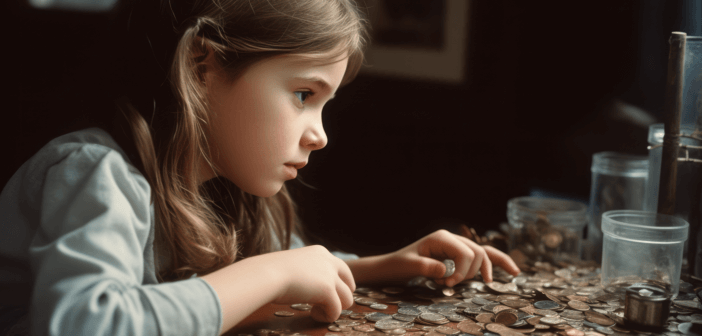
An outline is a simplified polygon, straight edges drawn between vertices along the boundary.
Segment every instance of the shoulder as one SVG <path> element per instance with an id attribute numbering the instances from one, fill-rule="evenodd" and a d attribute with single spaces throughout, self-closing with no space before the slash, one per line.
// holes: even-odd
<path id="1" fill-rule="evenodd" d="M 109 161 L 111 165 L 121 166 L 132 174 L 141 176 L 140 172 L 132 166 L 125 152 L 107 132 L 99 128 L 90 128 L 63 135 L 52 140 L 39 150 L 30 160 L 25 163 L 26 175 L 30 177 L 44 177 L 47 169 L 57 166 L 63 166 L 70 169 L 75 173 L 87 170 L 104 161 Z"/>
<path id="2" fill-rule="evenodd" d="M 3 190 L 3 200 L 8 197 L 16 199 L 24 212 L 33 213 L 47 196 L 56 196 L 70 192 L 71 189 L 87 187 L 100 189 L 106 186 L 117 185 L 132 198 L 137 198 L 149 204 L 151 189 L 143 175 L 130 163 L 126 154 L 106 131 L 98 128 L 91 128 L 66 134 L 51 140 L 28 160 L 12 177 Z M 100 184 L 85 184 L 89 180 L 96 181 Z"/>

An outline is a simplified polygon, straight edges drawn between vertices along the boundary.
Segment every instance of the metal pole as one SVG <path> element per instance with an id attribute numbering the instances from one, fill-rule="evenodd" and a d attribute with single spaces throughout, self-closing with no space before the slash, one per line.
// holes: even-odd
<path id="1" fill-rule="evenodd" d="M 670 215 L 674 215 L 676 198 L 677 164 L 679 144 L 680 124 L 682 103 L 684 71 L 684 62 L 686 43 L 686 33 L 682 32 L 672 32 L 669 42 L 670 46 L 667 73 L 665 104 L 665 115 L 669 118 L 664 127 L 665 131 L 663 143 L 658 208 L 658 213 Z"/>

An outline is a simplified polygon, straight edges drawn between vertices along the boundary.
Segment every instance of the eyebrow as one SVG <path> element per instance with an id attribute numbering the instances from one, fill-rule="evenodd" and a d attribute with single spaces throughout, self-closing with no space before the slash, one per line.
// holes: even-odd
<path id="1" fill-rule="evenodd" d="M 321 89 L 331 92 L 331 96 L 330 96 L 329 100 L 331 100 L 335 98 L 335 94 L 336 93 L 332 92 L 332 88 L 330 84 L 320 77 L 318 76 L 312 76 L 310 77 L 295 77 L 296 80 L 300 80 L 305 81 L 312 82 L 316 84 L 321 87 L 323 88 Z"/>

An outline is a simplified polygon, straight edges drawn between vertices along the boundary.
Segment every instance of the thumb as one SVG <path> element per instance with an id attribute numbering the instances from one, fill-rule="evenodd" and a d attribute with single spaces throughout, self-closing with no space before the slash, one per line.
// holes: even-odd
<path id="1" fill-rule="evenodd" d="M 426 257 L 418 256 L 415 261 L 415 269 L 419 270 L 420 275 L 430 278 L 439 279 L 443 278 L 446 271 L 446 265 L 441 261 L 434 259 Z"/>

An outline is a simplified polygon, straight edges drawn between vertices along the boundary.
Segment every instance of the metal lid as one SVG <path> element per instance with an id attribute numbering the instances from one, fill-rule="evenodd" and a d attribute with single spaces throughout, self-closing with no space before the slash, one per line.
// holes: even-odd
<path id="1" fill-rule="evenodd" d="M 668 292 L 661 288 L 654 286 L 643 284 L 635 284 L 626 288 L 626 296 L 634 298 L 641 301 L 645 301 L 654 302 L 670 300 L 671 296 Z"/>

